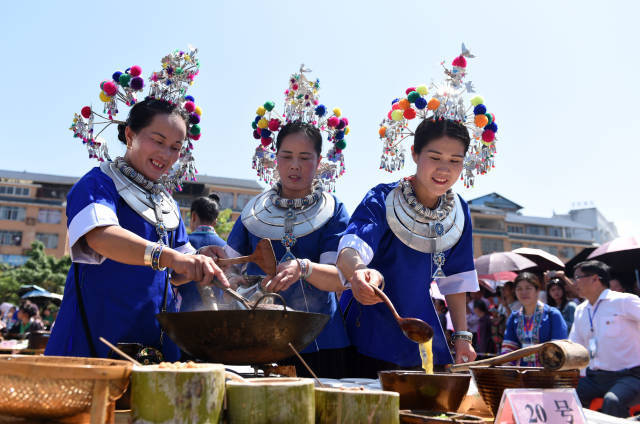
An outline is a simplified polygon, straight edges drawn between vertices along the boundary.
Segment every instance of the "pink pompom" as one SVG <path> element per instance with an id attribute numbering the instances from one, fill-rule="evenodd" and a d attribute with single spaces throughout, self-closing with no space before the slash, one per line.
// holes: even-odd
<path id="1" fill-rule="evenodd" d="M 452 65 L 455 66 L 463 68 L 465 68 L 467 65 L 466 58 L 465 60 L 464 56 L 460 55 L 453 60 Z"/>
<path id="2" fill-rule="evenodd" d="M 407 95 L 413 91 L 416 91 L 415 87 L 410 87 L 408 88 L 407 88 L 405 92 Z"/>
<path id="3" fill-rule="evenodd" d="M 329 118 L 327 122 L 328 126 L 334 128 L 338 125 L 340 121 L 338 117 L 334 116 L 333 116 Z"/>
<path id="4" fill-rule="evenodd" d="M 191 101 L 187 101 L 184 105 L 184 109 L 188 112 L 191 113 L 195 111 L 195 103 Z"/>
<path id="5" fill-rule="evenodd" d="M 345 127 L 348 126 L 349 122 L 347 118 L 346 117 L 342 117 L 344 118 L 341 118 L 341 122 L 344 122 L 344 125 Z"/>
<path id="6" fill-rule="evenodd" d="M 399 102 L 397 102 L 392 105 L 392 110 L 395 110 L 400 109 L 400 105 Z"/>
<path id="7" fill-rule="evenodd" d="M 129 72 L 131 76 L 136 77 L 140 75 L 142 71 L 141 67 L 137 65 L 135 65 L 130 68 Z"/>
<path id="8" fill-rule="evenodd" d="M 117 92 L 117 88 L 114 82 L 110 81 L 106 81 L 103 85 L 102 88 L 106 95 L 110 97 L 113 97 Z"/>
<path id="9" fill-rule="evenodd" d="M 294 90 L 298 90 L 299 87 L 297 83 L 296 83 L 292 85 L 292 89 Z"/>
<path id="10" fill-rule="evenodd" d="M 81 109 L 81 115 L 86 119 L 90 118 L 91 114 L 91 108 L 88 106 L 86 106 Z"/>
<path id="11" fill-rule="evenodd" d="M 392 111 L 394 110 L 390 111 L 389 111 L 387 116 L 389 117 L 387 118 L 391 120 L 392 118 Z"/>
<path id="12" fill-rule="evenodd" d="M 262 146 L 266 147 L 270 145 L 272 143 L 273 139 L 270 137 L 266 138 L 262 138 L 261 141 Z"/>
<path id="13" fill-rule="evenodd" d="M 488 130 L 484 130 L 482 134 L 482 140 L 485 142 L 491 142 L 495 140 L 495 133 L 492 131 Z"/>
<path id="14" fill-rule="evenodd" d="M 279 130 L 280 125 L 280 121 L 277 119 L 271 119 L 269 122 L 268 127 L 270 131 L 275 132 Z"/>
<path id="15" fill-rule="evenodd" d="M 200 133 L 196 135 L 191 134 L 189 135 L 192 140 L 196 140 L 196 141 L 200 139 L 202 134 L 203 133 Z"/>
<path id="16" fill-rule="evenodd" d="M 153 82 L 157 82 L 158 80 L 158 76 L 156 72 L 154 72 L 151 77 L 151 79 Z"/>

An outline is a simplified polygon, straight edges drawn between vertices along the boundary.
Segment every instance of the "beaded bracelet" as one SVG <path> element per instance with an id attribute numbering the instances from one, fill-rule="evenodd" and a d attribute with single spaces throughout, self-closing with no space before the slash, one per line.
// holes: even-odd
<path id="1" fill-rule="evenodd" d="M 160 258 L 164 245 L 157 243 L 154 247 L 152 251 L 152 261 L 151 266 L 153 270 L 158 271 L 163 271 L 167 268 L 165 267 L 160 267 Z"/>
<path id="2" fill-rule="evenodd" d="M 306 259 L 297 259 L 298 264 L 300 268 L 300 278 L 305 279 L 309 278 L 312 272 L 312 264 L 310 260 Z"/>
<path id="3" fill-rule="evenodd" d="M 458 331 L 453 333 L 452 338 L 453 341 L 459 340 L 463 340 L 472 343 L 473 337 L 473 333 L 466 331 Z"/>

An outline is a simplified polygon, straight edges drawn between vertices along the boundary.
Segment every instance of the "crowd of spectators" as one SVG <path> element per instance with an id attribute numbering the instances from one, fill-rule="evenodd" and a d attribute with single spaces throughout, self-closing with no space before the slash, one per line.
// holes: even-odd
<path id="1" fill-rule="evenodd" d="M 474 347 L 480 359 L 552 340 L 568 339 L 581 344 L 589 351 L 591 359 L 590 364 L 580 381 L 577 391 L 583 404 L 586 408 L 594 398 L 604 398 L 602 412 L 615 416 L 628 417 L 629 406 L 640 402 L 640 301 L 637 288 L 620 277 L 612 278 L 609 267 L 600 261 L 587 261 L 576 265 L 572 280 L 561 271 L 551 271 L 538 275 L 527 272 L 520 273 L 514 281 L 498 283 L 496 287 L 487 282 L 482 282 L 480 291 L 468 294 L 467 317 L 469 330 L 474 334 Z M 536 355 L 524 358 L 513 364 L 523 366 L 539 366 L 540 362 Z"/>
<path id="2" fill-rule="evenodd" d="M 41 315 L 38 305 L 27 300 L 20 303 L 19 307 L 13 306 L 6 309 L 5 312 L 0 314 L 0 340 L 5 339 L 20 339 L 25 337 L 30 333 L 50 330 L 54 324 L 57 313 L 56 308 L 47 307 L 43 308 Z"/>

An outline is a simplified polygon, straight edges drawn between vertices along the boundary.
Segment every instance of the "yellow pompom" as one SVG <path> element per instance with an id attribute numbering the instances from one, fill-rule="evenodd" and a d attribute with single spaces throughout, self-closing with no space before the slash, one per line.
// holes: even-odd
<path id="1" fill-rule="evenodd" d="M 267 119 L 263 118 L 262 119 L 261 118 L 257 124 L 257 126 L 262 129 L 263 129 L 268 127 L 268 123 Z"/>
<path id="2" fill-rule="evenodd" d="M 430 99 L 427 105 L 427 108 L 432 111 L 438 109 L 440 102 L 438 99 L 434 98 L 433 98 L 431 99 Z"/>
<path id="3" fill-rule="evenodd" d="M 195 113 L 199 116 L 201 117 L 202 115 L 202 108 L 201 110 L 200 106 L 196 106 L 195 109 Z"/>
<path id="4" fill-rule="evenodd" d="M 256 111 L 256 114 L 260 116 L 264 116 L 266 112 L 266 108 L 265 110 L 264 106 L 259 106 Z"/>
<path id="5" fill-rule="evenodd" d="M 488 119 L 487 116 L 483 115 L 476 115 L 474 121 L 475 125 L 480 128 L 481 128 L 485 127 L 488 123 Z"/>
<path id="6" fill-rule="evenodd" d="M 470 100 L 472 105 L 475 106 L 479 105 L 484 103 L 484 101 L 483 97 L 479 96 L 475 96 Z"/>
<path id="7" fill-rule="evenodd" d="M 416 86 L 416 90 L 419 94 L 424 95 L 428 94 L 428 89 L 426 85 L 421 85 L 417 87 Z"/>
<path id="8" fill-rule="evenodd" d="M 103 91 L 101 91 L 99 96 L 100 100 L 106 103 L 107 102 L 111 101 L 111 97 L 107 96 Z"/>
<path id="9" fill-rule="evenodd" d="M 397 109 L 392 112 L 392 119 L 395 121 L 399 121 L 403 119 L 403 110 Z"/>
<path id="10" fill-rule="evenodd" d="M 350 132 L 350 127 L 346 127 L 344 131 L 345 135 L 348 135 Z"/>
<path id="11" fill-rule="evenodd" d="M 333 109 L 333 112 L 336 117 L 340 117 L 341 115 L 341 109 L 337 107 Z"/>

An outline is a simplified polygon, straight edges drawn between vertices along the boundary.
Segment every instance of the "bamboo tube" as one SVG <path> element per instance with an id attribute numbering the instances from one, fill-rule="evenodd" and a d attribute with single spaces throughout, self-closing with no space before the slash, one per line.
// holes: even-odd
<path id="1" fill-rule="evenodd" d="M 540 360 L 544 368 L 554 371 L 560 371 L 574 369 L 582 369 L 587 367 L 589 363 L 589 354 L 586 348 L 580 344 L 572 342 L 568 340 L 556 340 L 544 344 L 541 350 L 540 356 Z"/>
<path id="2" fill-rule="evenodd" d="M 134 367 L 131 377 L 132 386 L 131 413 L 133 423 L 218 423 L 221 416 L 225 385 L 225 371 L 223 366 L 218 364 L 195 364 L 194 368 L 161 368 L 157 365 Z"/>
<path id="3" fill-rule="evenodd" d="M 375 390 L 363 390 L 359 388 L 324 388 L 316 387 L 315 392 L 315 415 L 317 424 L 373 424 L 377 423 L 384 424 L 395 424 L 399 422 L 399 394 L 394 392 Z"/>
<path id="4" fill-rule="evenodd" d="M 313 424 L 315 417 L 315 408 L 314 385 L 312 379 L 292 378 L 256 378 L 248 380 L 244 383 L 232 381 L 227 382 L 227 409 L 229 421 L 235 423 Z"/>

